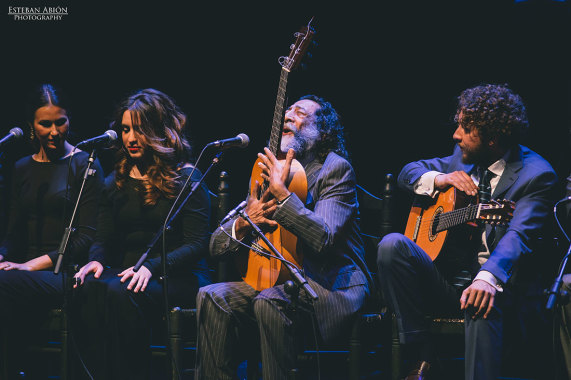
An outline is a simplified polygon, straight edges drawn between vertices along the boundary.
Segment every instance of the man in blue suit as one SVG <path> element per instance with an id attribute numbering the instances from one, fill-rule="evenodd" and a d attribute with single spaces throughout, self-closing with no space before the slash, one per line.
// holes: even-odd
<path id="1" fill-rule="evenodd" d="M 465 379 L 496 379 L 501 367 L 503 328 L 504 318 L 513 293 L 515 283 L 525 280 L 522 267 L 533 254 L 533 243 L 540 233 L 553 204 L 553 192 L 557 179 L 554 171 L 547 161 L 531 150 L 518 144 L 528 124 L 525 107 L 520 97 L 505 85 L 487 84 L 464 90 L 459 97 L 455 120 L 458 124 L 453 136 L 456 146 L 451 156 L 411 162 L 403 168 L 398 178 L 401 187 L 419 196 L 434 197 L 452 186 L 468 195 L 512 200 L 516 203 L 512 221 L 505 227 L 487 225 L 476 234 L 479 243 L 473 247 L 467 244 L 460 253 L 469 258 L 461 264 L 431 259 L 415 242 L 400 234 L 389 234 L 379 243 L 377 261 L 379 278 L 383 293 L 396 316 L 400 335 L 405 354 L 414 365 L 406 379 L 426 379 L 433 359 L 433 353 L 425 316 L 431 314 L 463 311 L 465 319 Z"/>
<path id="2" fill-rule="evenodd" d="M 363 263 L 364 247 L 359 232 L 355 173 L 346 158 L 342 125 L 337 113 L 328 101 L 312 95 L 306 95 L 286 109 L 280 150 L 285 159 L 279 162 L 269 149 L 259 154 L 262 176 L 270 184 L 260 197 L 261 183 L 252 186 L 245 211 L 254 223 L 265 230 L 274 229 L 278 224 L 296 236 L 303 251 L 303 270 L 308 284 L 319 297 L 312 301 L 304 289 L 299 294 L 299 302 L 296 306 L 280 282 L 269 288 L 257 290 L 244 281 L 218 283 L 201 288 L 197 296 L 198 334 L 196 379 L 235 379 L 238 362 L 244 358 L 248 346 L 261 347 L 263 379 L 288 379 L 290 369 L 296 366 L 296 358 L 304 338 L 321 342 L 331 342 L 347 334 L 352 317 L 361 307 L 369 290 L 370 279 Z M 210 252 L 213 257 L 236 256 L 247 252 L 241 244 L 252 245 L 252 227 L 242 217 L 235 217 L 213 233 L 210 244 Z M 286 186 L 294 154 L 304 169 L 307 180 L 307 201 L 303 201 Z"/>

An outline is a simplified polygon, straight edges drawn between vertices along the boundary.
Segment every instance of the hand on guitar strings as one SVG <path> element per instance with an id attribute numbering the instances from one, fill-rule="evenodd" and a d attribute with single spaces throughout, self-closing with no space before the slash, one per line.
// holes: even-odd
<path id="1" fill-rule="evenodd" d="M 480 318 L 483 313 L 483 318 L 486 319 L 493 308 L 496 290 L 493 286 L 482 280 L 475 280 L 470 286 L 463 291 L 460 300 L 460 310 L 466 310 L 469 308 L 474 308 L 474 311 L 472 319 Z"/>
<path id="2" fill-rule="evenodd" d="M 291 165 L 294 155 L 293 149 L 289 150 L 286 157 L 285 162 L 279 162 L 269 149 L 265 148 L 265 155 L 260 153 L 257 156 L 263 161 L 258 163 L 262 171 L 261 175 L 263 179 L 269 183 L 268 188 L 262 191 L 260 183 L 256 180 L 250 191 L 245 211 L 255 225 L 265 231 L 273 231 L 278 227 L 278 223 L 271 219 L 276 209 L 277 200 L 284 200 L 290 193 L 286 186 L 286 182 L 289 176 Z M 247 233 L 251 227 L 244 219 L 238 218 L 235 225 L 236 231 L 236 236 L 241 240 Z"/>
<path id="3" fill-rule="evenodd" d="M 273 231 L 278 227 L 278 223 L 271 219 L 276 208 L 276 199 L 270 199 L 271 195 L 269 189 L 267 189 L 261 193 L 261 186 L 259 182 L 255 181 L 254 186 L 250 189 L 250 193 L 247 200 L 247 204 L 245 210 L 246 213 L 254 224 L 264 231 Z M 247 221 L 242 218 L 238 218 L 235 225 L 237 238 L 241 240 L 246 234 L 250 231 L 251 227 Z"/>
<path id="4" fill-rule="evenodd" d="M 261 153 L 258 153 L 258 157 L 263 161 L 258 163 L 262 171 L 261 175 L 263 179 L 269 182 L 269 188 L 270 192 L 278 201 L 282 201 L 290 195 L 290 192 L 287 187 L 286 183 L 290 174 L 291 164 L 294 157 L 294 150 L 289 148 L 285 160 L 278 160 L 268 148 L 264 148 L 265 155 Z"/>
<path id="5" fill-rule="evenodd" d="M 440 174 L 435 177 L 434 182 L 434 188 L 440 191 L 446 190 L 450 186 L 454 187 L 470 196 L 474 196 L 478 193 L 478 188 L 475 184 L 470 176 L 466 172 L 462 171 L 457 171 L 446 174 Z"/>

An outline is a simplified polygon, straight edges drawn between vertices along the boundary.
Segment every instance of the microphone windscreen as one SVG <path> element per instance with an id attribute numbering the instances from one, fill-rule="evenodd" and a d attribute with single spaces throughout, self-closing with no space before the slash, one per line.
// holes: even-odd
<path id="1" fill-rule="evenodd" d="M 237 135 L 242 141 L 242 147 L 247 147 L 249 143 L 249 138 L 246 134 L 242 133 L 241 133 Z"/>
<path id="2" fill-rule="evenodd" d="M 110 137 L 110 141 L 115 141 L 117 138 L 118 137 L 116 132 L 113 130 L 108 130 L 104 133 L 106 134 Z"/>
<path id="3" fill-rule="evenodd" d="M 21 138 L 23 136 L 23 132 L 21 128 L 15 127 L 8 131 L 15 136 L 17 138 Z"/>

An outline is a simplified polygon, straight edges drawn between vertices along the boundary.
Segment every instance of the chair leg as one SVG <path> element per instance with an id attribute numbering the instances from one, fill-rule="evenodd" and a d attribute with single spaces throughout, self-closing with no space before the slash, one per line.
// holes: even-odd
<path id="1" fill-rule="evenodd" d="M 69 360 L 70 348 L 70 341 L 69 328 L 67 316 L 65 310 L 60 310 L 61 326 L 61 355 L 60 359 L 61 363 L 60 367 L 61 369 L 60 380 L 66 380 L 71 378 L 70 373 L 70 366 L 71 360 Z"/>
<path id="2" fill-rule="evenodd" d="M 393 313 L 392 318 L 392 333 L 391 356 L 391 380 L 397 380 L 400 378 L 401 368 L 401 347 L 399 337 L 397 320 L 395 315 Z"/>
<path id="3" fill-rule="evenodd" d="M 8 379 L 8 365 L 7 367 L 8 359 L 8 340 L 5 331 L 0 331 L 2 333 L 1 340 L 2 347 L 1 348 L 1 357 L 0 368 L 2 377 L 0 378 L 4 379 Z"/>
<path id="4" fill-rule="evenodd" d="M 349 342 L 349 361 L 350 369 L 349 378 L 352 380 L 360 380 L 361 360 L 362 355 L 361 330 L 361 322 L 358 316 L 354 321 Z"/>
<path id="5" fill-rule="evenodd" d="M 170 321 L 170 333 L 169 338 L 171 353 L 171 362 L 167 363 L 168 373 L 170 373 L 173 380 L 178 379 L 178 374 L 180 369 L 181 353 L 182 340 L 181 323 L 181 309 L 178 307 L 174 307 L 171 311 L 169 315 Z M 168 360 L 168 354 L 167 356 L 167 362 Z"/>

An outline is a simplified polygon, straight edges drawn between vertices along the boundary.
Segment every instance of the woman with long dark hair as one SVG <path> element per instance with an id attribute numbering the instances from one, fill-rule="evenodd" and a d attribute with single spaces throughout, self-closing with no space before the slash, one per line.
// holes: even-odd
<path id="1" fill-rule="evenodd" d="M 12 172 L 9 222 L 5 238 L 0 248 L 0 311 L 1 328 L 5 334 L 21 330 L 13 327 L 15 323 L 22 323 L 32 316 L 37 322 L 42 312 L 62 305 L 64 285 L 62 275 L 53 274 L 53 270 L 59 255 L 58 249 L 74 208 L 88 163 L 88 153 L 76 150 L 67 140 L 70 129 L 70 115 L 69 102 L 61 90 L 50 84 L 42 84 L 30 94 L 27 104 L 27 124 L 29 128 L 28 136 L 36 152 L 17 161 Z M 91 174 L 86 180 L 74 221 L 74 231 L 70 236 L 64 258 L 64 266 L 60 267 L 59 274 L 65 274 L 70 264 L 85 264 L 88 250 L 94 238 L 99 194 L 103 183 L 103 170 L 96 159 Z M 27 340 L 19 335 L 19 343 Z M 15 364 L 14 371 L 23 370 Z M 14 354 L 15 360 L 22 356 Z M 27 325 L 26 331 L 32 330 Z"/>
<path id="2" fill-rule="evenodd" d="M 99 328 L 106 332 L 105 339 L 91 336 L 87 351 L 87 364 L 103 378 L 144 378 L 148 376 L 148 354 L 151 323 L 162 315 L 164 303 L 162 284 L 159 279 L 162 274 L 161 255 L 162 239 L 152 248 L 144 264 L 135 272 L 133 268 L 157 232 L 161 230 L 179 192 L 183 190 L 182 200 L 191 186 L 183 187 L 190 175 L 190 183 L 198 181 L 202 174 L 188 162 L 189 144 L 184 135 L 186 116 L 168 95 L 153 89 L 146 89 L 129 96 L 118 109 L 112 126 L 122 138 L 114 170 L 106 179 L 100 210 L 96 239 L 90 250 L 90 260 L 76 275 L 80 284 L 85 283 L 86 301 L 104 298 L 104 322 L 99 321 Z M 210 202 L 208 189 L 202 184 L 190 198 L 165 235 L 166 265 L 168 276 L 169 303 L 188 307 L 193 306 L 198 288 L 210 282 L 205 259 L 210 235 Z M 100 363 L 111 363 L 108 369 L 101 369 Z M 101 297 L 92 297 L 89 292 L 97 292 Z M 103 351 L 101 344 L 108 348 Z"/>

